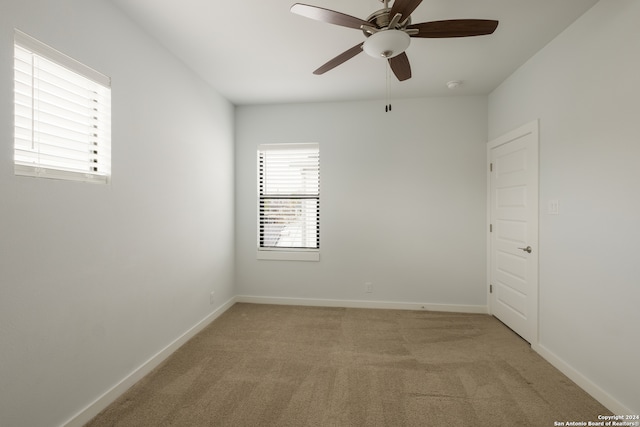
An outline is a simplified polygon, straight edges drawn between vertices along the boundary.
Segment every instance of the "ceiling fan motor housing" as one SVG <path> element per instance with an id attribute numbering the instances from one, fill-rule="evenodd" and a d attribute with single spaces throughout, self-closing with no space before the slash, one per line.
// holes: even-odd
<path id="1" fill-rule="evenodd" d="M 384 8 L 386 9 L 381 9 L 371 14 L 366 20 L 371 23 L 373 28 L 382 29 L 388 27 L 391 21 L 390 12 L 390 8 Z M 395 28 L 396 29 L 404 30 L 406 26 L 411 24 L 411 17 L 408 17 L 407 19 L 399 23 Z M 367 37 L 371 36 L 371 33 L 363 29 L 363 34 Z"/>

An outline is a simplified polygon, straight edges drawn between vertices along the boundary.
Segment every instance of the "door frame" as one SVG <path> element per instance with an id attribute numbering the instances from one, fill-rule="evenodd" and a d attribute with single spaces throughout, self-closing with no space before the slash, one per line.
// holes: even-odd
<path id="1" fill-rule="evenodd" d="M 529 134 L 533 135 L 535 142 L 535 151 L 538 176 L 535 190 L 537 194 L 538 206 L 535 217 L 535 234 L 538 241 L 537 247 L 538 251 L 536 270 L 536 278 L 535 289 L 530 296 L 535 307 L 530 317 L 532 321 L 531 345 L 534 346 L 538 344 L 539 340 L 539 268 L 540 261 L 539 250 L 539 229 L 540 207 L 539 182 L 540 173 L 539 168 L 539 120 L 536 119 L 521 126 L 505 134 L 487 142 L 486 162 L 487 196 L 487 216 L 486 231 L 487 253 L 486 284 L 487 305 L 489 314 L 494 315 L 492 304 L 492 296 L 490 291 L 492 267 L 492 235 L 490 229 L 492 220 L 491 213 L 492 209 L 491 178 L 491 154 L 493 149 Z"/>

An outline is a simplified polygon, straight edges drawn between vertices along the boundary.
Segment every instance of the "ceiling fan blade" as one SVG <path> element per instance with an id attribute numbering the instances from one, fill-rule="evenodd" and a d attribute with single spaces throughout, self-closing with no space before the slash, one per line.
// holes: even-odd
<path id="1" fill-rule="evenodd" d="M 412 35 L 412 37 L 423 38 L 442 38 L 475 36 L 492 34 L 498 26 L 498 21 L 492 20 L 470 19 L 458 19 L 456 20 L 448 20 L 427 22 L 409 25 L 406 29 L 419 29 L 418 34 Z"/>
<path id="2" fill-rule="evenodd" d="M 356 17 L 320 7 L 297 3 L 296 3 L 291 7 L 290 12 L 315 20 L 351 28 L 358 29 L 363 25 L 371 25 L 370 23 Z"/>
<path id="3" fill-rule="evenodd" d="M 391 8 L 389 15 L 390 17 L 394 17 L 398 13 L 402 14 L 401 21 L 405 21 L 411 14 L 420 4 L 423 0 L 395 0 Z"/>
<path id="4" fill-rule="evenodd" d="M 399 81 L 403 81 L 411 78 L 411 69 L 410 65 L 409 60 L 405 52 L 394 57 L 389 59 L 389 64 L 392 70 Z"/>
<path id="5" fill-rule="evenodd" d="M 313 72 L 313 74 L 319 75 L 323 74 L 328 71 L 345 62 L 358 54 L 362 52 L 362 48 L 364 41 L 337 56 L 326 63 Z"/>

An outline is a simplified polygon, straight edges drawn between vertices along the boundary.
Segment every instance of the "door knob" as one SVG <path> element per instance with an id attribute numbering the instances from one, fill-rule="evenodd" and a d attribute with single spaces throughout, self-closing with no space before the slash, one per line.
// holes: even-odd
<path id="1" fill-rule="evenodd" d="M 524 251 L 531 254 L 532 250 L 531 246 L 527 246 L 526 248 L 517 248 Z"/>

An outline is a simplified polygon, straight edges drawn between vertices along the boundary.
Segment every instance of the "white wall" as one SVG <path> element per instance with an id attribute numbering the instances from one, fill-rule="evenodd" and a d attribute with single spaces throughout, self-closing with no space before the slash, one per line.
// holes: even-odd
<path id="1" fill-rule="evenodd" d="M 486 310 L 485 265 L 485 157 L 487 102 L 486 97 L 452 97 L 393 101 L 392 113 L 384 113 L 384 101 L 268 106 L 245 106 L 236 108 L 236 285 L 238 295 L 318 300 L 361 301 L 440 304 Z M 321 262 L 258 261 L 256 257 L 256 151 L 259 143 L 316 142 L 320 144 L 321 174 Z M 366 281 L 373 282 L 374 293 L 364 293 Z"/>
<path id="2" fill-rule="evenodd" d="M 640 88 L 637 81 L 640 65 L 640 3 L 636 0 L 602 0 L 495 90 L 489 97 L 489 135 L 494 138 L 533 119 L 540 118 L 540 351 L 611 407 L 626 409 L 631 413 L 640 414 L 640 371 L 638 363 L 640 351 L 640 268 L 638 244 L 640 236 Z M 560 215 L 547 215 L 547 204 L 550 199 L 559 199 Z"/>
<path id="3" fill-rule="evenodd" d="M 233 106 L 210 89 L 105 0 L 1 0 L 0 15 L 0 426 L 56 426 L 65 422 L 233 296 Z M 13 34 L 14 26 L 113 78 L 113 182 L 105 186 L 13 176 Z M 216 304 L 209 305 L 209 291 L 216 290 Z"/>

